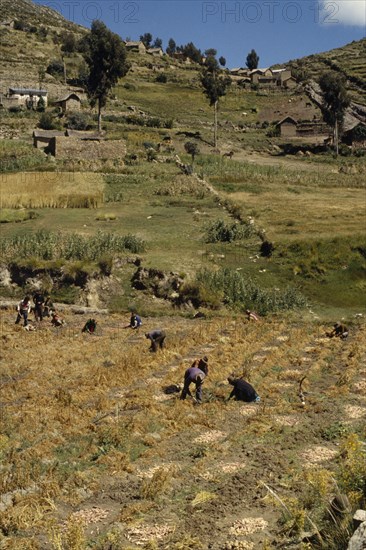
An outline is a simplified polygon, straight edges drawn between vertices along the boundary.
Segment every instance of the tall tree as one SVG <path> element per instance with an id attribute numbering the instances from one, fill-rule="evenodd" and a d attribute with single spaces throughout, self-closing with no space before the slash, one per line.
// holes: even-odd
<path id="1" fill-rule="evenodd" d="M 194 163 L 195 158 L 200 152 L 200 151 L 197 143 L 193 142 L 186 142 L 184 145 L 185 151 L 189 154 L 191 155 L 192 161 L 192 166 Z"/>
<path id="2" fill-rule="evenodd" d="M 219 99 L 226 94 L 227 88 L 231 85 L 231 80 L 229 76 L 220 74 L 220 70 L 219 65 L 215 57 L 209 57 L 207 58 L 205 66 L 201 74 L 201 83 L 203 87 L 203 92 L 209 100 L 210 106 L 214 106 L 214 147 L 217 147 L 217 116 Z"/>
<path id="3" fill-rule="evenodd" d="M 319 85 L 321 89 L 322 97 L 322 106 L 321 108 L 324 121 L 328 124 L 333 127 L 333 141 L 336 151 L 336 155 L 338 155 L 339 149 L 339 131 L 343 124 L 345 112 L 350 103 L 350 98 L 347 92 L 345 78 L 340 74 L 333 71 L 330 71 L 322 74 L 319 80 Z"/>
<path id="4" fill-rule="evenodd" d="M 161 38 L 156 37 L 155 39 L 152 47 L 155 48 L 162 48 L 162 46 L 163 42 Z"/>
<path id="5" fill-rule="evenodd" d="M 184 55 L 185 56 L 193 61 L 197 63 L 201 63 L 202 59 L 202 55 L 201 50 L 196 47 L 192 42 L 190 42 L 185 45 L 181 47 L 181 50 Z"/>
<path id="6" fill-rule="evenodd" d="M 140 36 L 140 41 L 142 41 L 146 48 L 150 48 L 151 46 L 152 38 L 153 38 L 151 33 L 144 33 L 144 34 Z"/>
<path id="7" fill-rule="evenodd" d="M 92 22 L 90 33 L 86 36 L 84 57 L 89 69 L 89 74 L 87 82 L 87 91 L 91 106 L 97 105 L 98 109 L 98 131 L 101 132 L 101 115 L 102 109 L 106 104 L 108 94 L 112 87 L 116 85 L 119 78 L 125 76 L 128 71 L 130 66 L 126 59 L 126 50 L 122 40 L 118 35 L 110 31 L 103 22 L 96 20 Z"/>
<path id="8" fill-rule="evenodd" d="M 257 69 L 258 67 L 259 61 L 259 57 L 254 49 L 252 49 L 250 53 L 247 55 L 246 62 L 246 66 L 247 66 L 249 70 Z"/>
<path id="9" fill-rule="evenodd" d="M 215 57 L 217 54 L 217 50 L 213 48 L 208 48 L 210 49 L 206 49 L 205 52 L 204 51 L 206 57 Z"/>
<path id="10" fill-rule="evenodd" d="M 166 52 L 169 56 L 173 56 L 177 49 L 176 43 L 173 38 L 170 38 L 168 43 L 168 47 L 166 48 Z"/>
<path id="11" fill-rule="evenodd" d="M 226 63 L 226 58 L 222 56 L 219 58 L 219 62 L 222 67 L 225 67 Z"/>

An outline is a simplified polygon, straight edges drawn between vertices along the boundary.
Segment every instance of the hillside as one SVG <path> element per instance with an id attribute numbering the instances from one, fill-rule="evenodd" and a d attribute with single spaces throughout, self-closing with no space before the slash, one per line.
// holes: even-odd
<path id="1" fill-rule="evenodd" d="M 77 41 L 87 30 L 67 20 L 55 10 L 35 4 L 30 0 L 1 0 L 0 43 L 0 78 L 1 86 L 0 93 L 5 93 L 9 87 L 39 87 L 39 69 L 46 69 L 52 59 L 61 59 L 61 37 L 63 33 L 72 33 Z M 56 80 L 50 74 L 46 73 L 44 84 L 52 95 L 61 95 L 66 88 L 61 81 Z M 9 26 L 14 21 L 18 21 L 20 29 L 16 29 Z"/>
<path id="2" fill-rule="evenodd" d="M 306 71 L 311 79 L 318 80 L 321 73 L 331 69 L 339 72 L 345 76 L 348 82 L 348 89 L 353 100 L 364 105 L 366 104 L 366 39 L 363 39 L 329 51 L 311 55 L 303 58 L 289 61 L 288 65 L 299 71 Z"/>

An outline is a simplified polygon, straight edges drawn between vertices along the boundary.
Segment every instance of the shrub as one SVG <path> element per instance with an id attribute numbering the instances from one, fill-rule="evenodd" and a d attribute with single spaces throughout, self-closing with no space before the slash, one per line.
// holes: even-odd
<path id="1" fill-rule="evenodd" d="M 55 77 L 63 76 L 64 72 L 64 65 L 62 61 L 58 60 L 52 60 L 47 67 L 46 72 L 51 75 Z"/>
<path id="2" fill-rule="evenodd" d="M 26 31 L 28 28 L 28 26 L 26 22 L 22 20 L 15 20 L 14 23 L 14 28 L 15 30 Z"/>
<path id="3" fill-rule="evenodd" d="M 14 105 L 9 107 L 9 112 L 12 113 L 20 113 L 23 109 L 23 107 L 19 105 Z"/>
<path id="4" fill-rule="evenodd" d="M 280 127 L 277 125 L 274 124 L 270 125 L 266 134 L 269 137 L 279 137 L 280 135 Z"/>
<path id="5" fill-rule="evenodd" d="M 156 78 L 156 82 L 162 83 L 166 83 L 167 81 L 167 77 L 164 73 L 160 73 Z"/>
<path id="6" fill-rule="evenodd" d="M 58 120 L 54 119 L 54 118 L 51 113 L 44 112 L 40 117 L 39 122 L 39 126 L 41 129 L 48 130 L 54 130 L 60 128 L 60 124 Z"/>
<path id="7" fill-rule="evenodd" d="M 210 225 L 207 230 L 206 241 L 207 243 L 226 242 L 230 243 L 236 240 L 240 240 L 248 238 L 255 234 L 255 229 L 254 231 L 253 226 L 248 223 L 237 223 L 227 224 L 222 220 L 218 220 Z"/>
<path id="8" fill-rule="evenodd" d="M 132 91 L 136 91 L 137 89 L 137 88 L 134 84 L 127 82 L 125 83 L 124 83 L 123 87 L 128 90 Z"/>
<path id="9" fill-rule="evenodd" d="M 356 434 L 350 434 L 345 440 L 342 445 L 341 450 L 342 461 L 341 461 L 338 480 L 339 482 L 340 489 L 348 493 L 353 492 L 358 494 L 359 498 L 366 498 L 366 463 L 364 450 L 362 442 Z"/>
<path id="10" fill-rule="evenodd" d="M 147 119 L 146 124 L 147 128 L 148 127 L 160 128 L 162 125 L 161 119 L 160 119 L 157 117 L 154 117 Z"/>
<path id="11" fill-rule="evenodd" d="M 80 112 L 76 112 L 74 113 L 69 113 L 67 121 L 67 125 L 69 129 L 80 130 L 87 130 L 91 128 L 89 116 L 85 113 Z"/>
<path id="12" fill-rule="evenodd" d="M 38 101 L 37 106 L 37 111 L 40 112 L 44 112 L 46 107 L 44 97 L 43 99 L 42 95 Z"/>
<path id="13" fill-rule="evenodd" d="M 167 120 L 166 120 L 164 124 L 164 128 L 168 129 L 172 129 L 174 125 L 174 121 L 173 119 L 169 119 Z"/>
<path id="14" fill-rule="evenodd" d="M 43 26 L 42 26 L 37 30 L 37 34 L 39 38 L 43 41 L 47 38 L 48 32 L 48 28 Z"/>

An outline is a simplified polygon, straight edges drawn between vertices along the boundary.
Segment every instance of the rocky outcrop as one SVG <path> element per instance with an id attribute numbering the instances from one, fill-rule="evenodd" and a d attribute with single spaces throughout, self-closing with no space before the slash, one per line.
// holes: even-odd
<path id="1" fill-rule="evenodd" d="M 366 108 L 359 104 L 352 102 L 351 103 L 345 114 L 343 126 L 344 130 L 347 130 L 352 128 L 361 121 L 362 122 L 366 122 Z M 312 79 L 304 88 L 306 93 L 320 109 L 322 105 L 322 98 L 320 86 L 314 81 Z"/>
<path id="2" fill-rule="evenodd" d="M 366 522 L 363 522 L 357 529 L 351 538 L 348 545 L 347 550 L 364 550 L 366 547 Z"/>
<path id="3" fill-rule="evenodd" d="M 179 296 L 179 289 L 183 283 L 183 279 L 178 274 L 173 272 L 167 273 L 156 269 L 139 267 L 131 279 L 132 285 L 135 289 L 139 290 L 148 291 L 158 298 L 169 299 L 175 301 Z"/>

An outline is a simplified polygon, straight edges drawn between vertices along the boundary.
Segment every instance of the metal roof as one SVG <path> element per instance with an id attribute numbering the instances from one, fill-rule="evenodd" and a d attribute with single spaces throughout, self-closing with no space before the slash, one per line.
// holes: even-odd
<path id="1" fill-rule="evenodd" d="M 45 90 L 40 90 L 28 88 L 9 88 L 9 92 L 14 94 L 31 95 L 45 96 L 48 92 Z"/>

